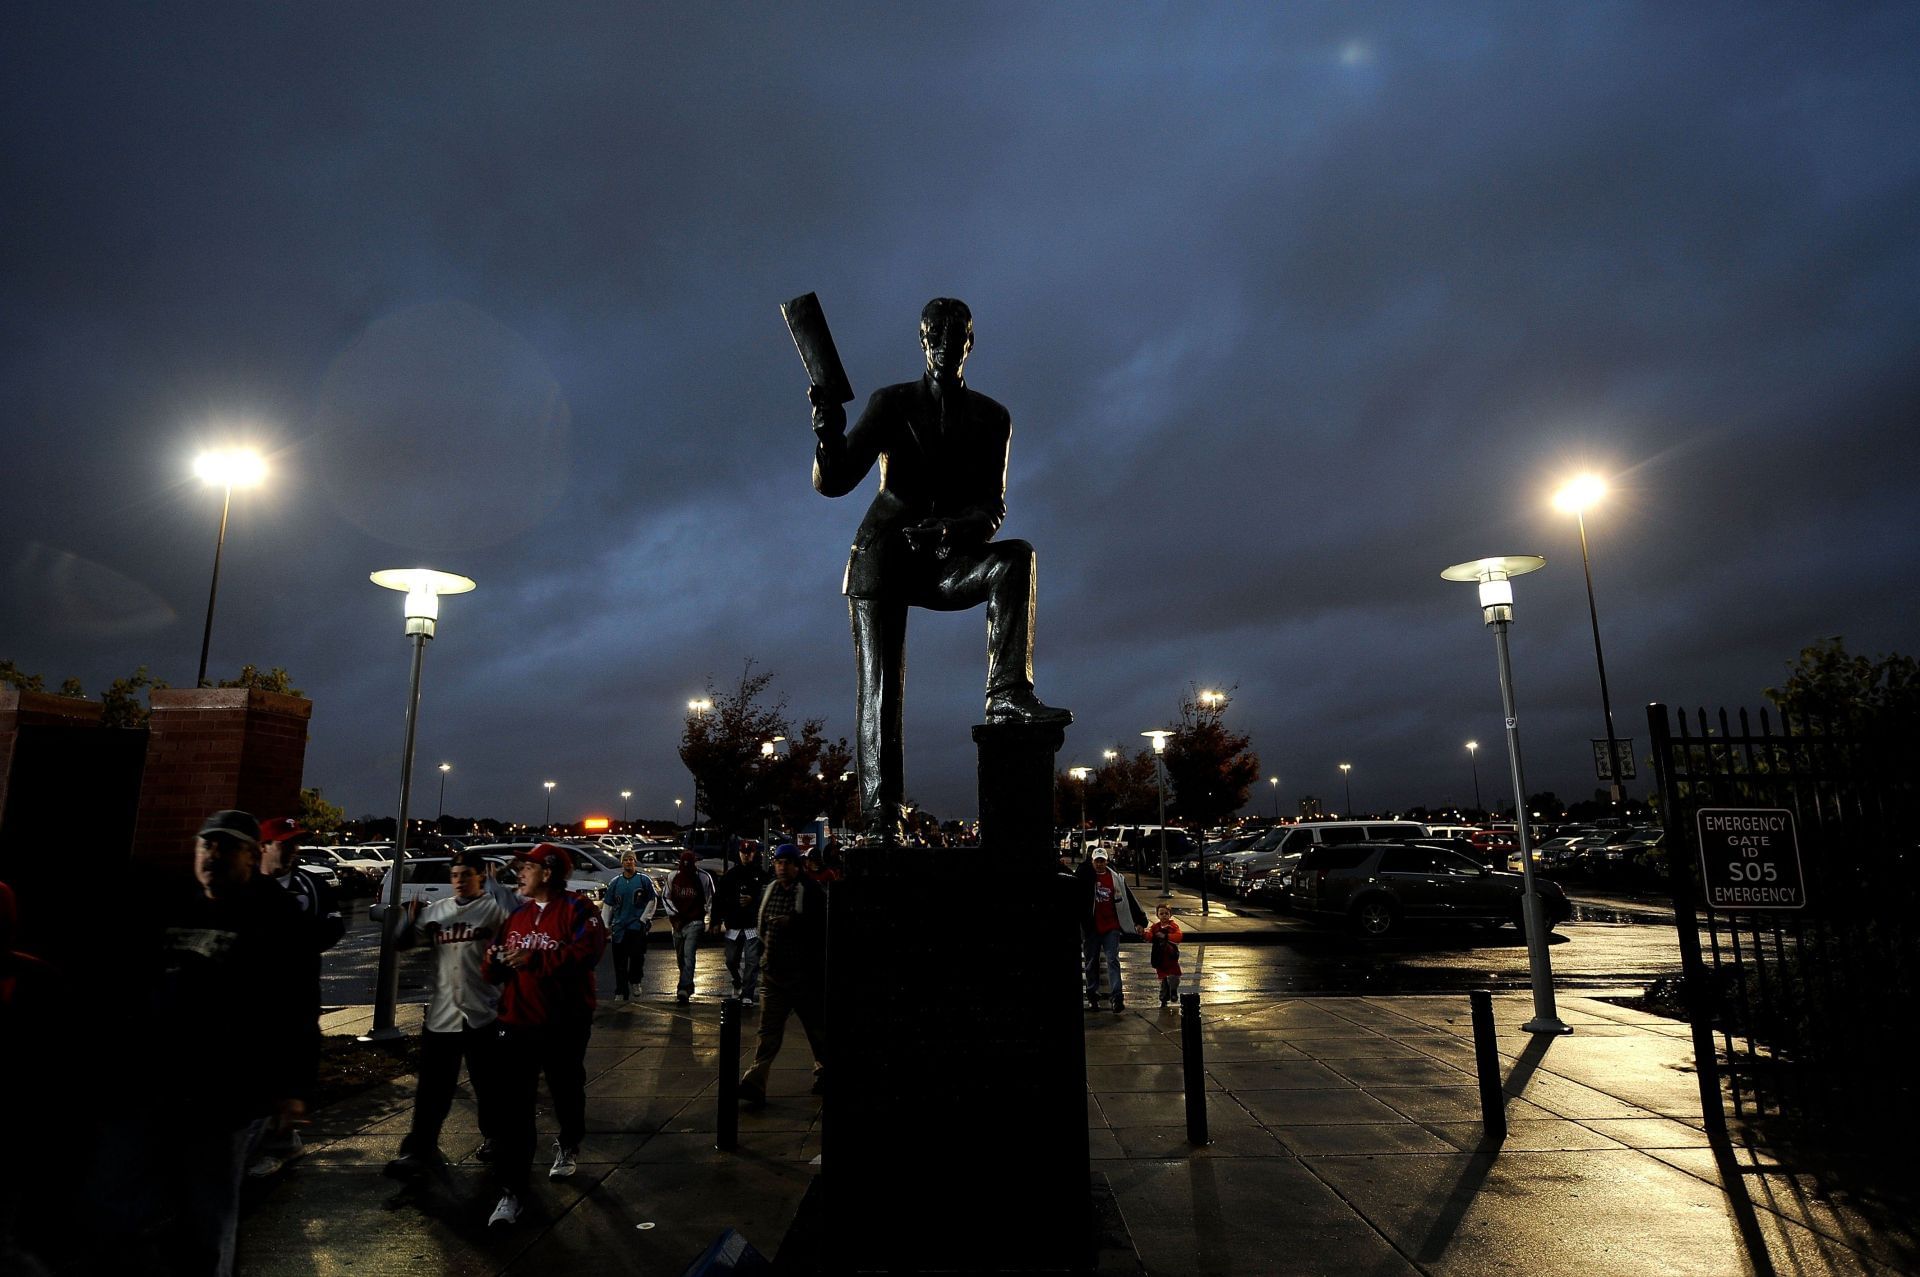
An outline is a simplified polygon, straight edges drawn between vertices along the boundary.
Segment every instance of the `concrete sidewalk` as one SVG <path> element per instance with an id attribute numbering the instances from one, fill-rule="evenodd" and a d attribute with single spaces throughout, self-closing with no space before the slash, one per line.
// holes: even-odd
<path id="1" fill-rule="evenodd" d="M 1096 1171 L 1104 1172 L 1149 1274 L 1834 1273 L 1913 1271 L 1920 1259 L 1910 1236 L 1891 1234 L 1816 1196 L 1808 1177 L 1736 1149 L 1751 1212 L 1735 1210 L 1703 1130 L 1686 1026 L 1583 997 L 1560 1002 L 1573 1036 L 1537 1039 L 1514 1028 L 1529 1012 L 1523 996 L 1496 998 L 1510 1134 L 1497 1150 L 1482 1142 L 1466 999 L 1454 995 L 1223 1000 L 1203 1010 L 1212 1143 L 1196 1150 L 1186 1140 L 1177 1010 L 1086 1013 L 1089 1133 Z M 470 1102 L 457 1106 L 442 1145 L 458 1162 L 447 1181 L 408 1190 L 379 1174 L 407 1125 L 411 1087 L 393 1083 L 318 1113 L 306 1157 L 262 1193 L 242 1225 L 244 1271 L 267 1273 L 678 1273 L 728 1226 L 772 1256 L 816 1167 L 821 1136 L 802 1035 L 791 1033 L 763 1111 L 741 1114 L 738 1151 L 715 1151 L 718 1003 L 653 1000 L 602 1009 L 589 1053 L 590 1130 L 577 1178 L 552 1184 L 539 1174 L 523 1221 L 504 1237 L 482 1227 L 494 1195 L 471 1155 L 478 1140 Z M 929 1245 L 943 1228 L 992 1226 L 929 1202 Z M 1129 946 L 1123 960 L 1131 988 L 1150 989 L 1143 946 Z M 1019 1131 L 981 1131 L 1018 1157 Z M 328 1031 L 349 1031 L 361 1009 L 335 1014 Z M 543 1166 L 552 1120 L 542 1113 Z"/>

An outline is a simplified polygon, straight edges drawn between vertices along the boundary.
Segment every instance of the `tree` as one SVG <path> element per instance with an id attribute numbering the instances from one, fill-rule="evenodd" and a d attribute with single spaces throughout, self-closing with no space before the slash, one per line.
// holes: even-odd
<path id="1" fill-rule="evenodd" d="M 1143 749 L 1129 755 L 1120 753 L 1092 771 L 1085 785 L 1087 820 L 1095 827 L 1113 823 L 1150 823 L 1156 818 L 1157 790 L 1152 753 Z M 1080 782 L 1063 772 L 1056 777 L 1056 800 L 1070 823 L 1079 818 Z"/>
<path id="2" fill-rule="evenodd" d="M 851 782 L 841 778 L 850 770 L 851 752 L 846 740 L 827 741 L 821 719 L 806 720 L 796 729 L 787 721 L 785 697 L 771 699 L 772 672 L 754 673 L 754 660 L 748 659 L 737 686 L 723 693 L 707 682 L 709 710 L 688 713 L 679 753 L 694 779 L 696 799 L 714 827 L 730 832 L 758 836 L 764 820 L 777 819 L 786 828 L 796 827 L 825 811 L 832 817 L 843 817 L 851 797 Z"/>
<path id="3" fill-rule="evenodd" d="M 144 703 L 140 694 L 143 689 L 149 691 L 166 689 L 169 685 L 150 676 L 147 666 L 142 665 L 131 675 L 113 681 L 103 694 L 104 704 L 103 722 L 106 726 L 137 728 L 145 726 L 151 716 L 150 695 Z"/>
<path id="4" fill-rule="evenodd" d="M 0 660 L 0 685 L 11 686 L 23 691 L 39 692 L 45 690 L 43 676 L 24 673 L 12 660 Z M 62 683 L 57 694 L 64 696 L 85 699 L 86 695 L 80 680 L 69 676 Z"/>
<path id="5" fill-rule="evenodd" d="M 1197 688 L 1191 688 L 1181 701 L 1179 722 L 1172 737 L 1167 740 L 1164 763 L 1169 783 L 1171 815 L 1189 824 L 1197 834 L 1223 822 L 1247 803 L 1251 784 L 1259 778 L 1259 757 L 1250 749 L 1250 737 L 1229 731 L 1222 722 L 1233 689 L 1213 695 L 1203 704 Z"/>
<path id="6" fill-rule="evenodd" d="M 336 832 L 345 824 L 344 807 L 325 801 L 320 788 L 302 788 L 300 798 L 299 824 L 315 834 Z"/>
<path id="7" fill-rule="evenodd" d="M 1815 730 L 1866 735 L 1888 734 L 1909 723 L 1920 710 L 1920 665 L 1914 658 L 1895 653 L 1874 659 L 1848 653 L 1840 635 L 1804 648 L 1789 666 L 1789 678 L 1779 687 L 1764 690 L 1795 730 Z"/>
<path id="8" fill-rule="evenodd" d="M 303 696 L 301 690 L 291 685 L 290 677 L 284 668 L 274 667 L 264 674 L 253 664 L 245 664 L 236 678 L 220 680 L 215 686 L 222 688 L 245 688 L 295 696 Z"/>

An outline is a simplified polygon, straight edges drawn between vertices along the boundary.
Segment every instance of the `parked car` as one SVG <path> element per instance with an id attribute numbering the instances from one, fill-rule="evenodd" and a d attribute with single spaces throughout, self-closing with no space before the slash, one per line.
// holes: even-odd
<path id="1" fill-rule="evenodd" d="M 1521 912 L 1524 881 L 1520 874 L 1489 868 L 1460 853 L 1416 844 L 1360 844 L 1318 846 L 1305 853 L 1296 869 L 1292 895 L 1295 911 L 1319 920 L 1344 922 L 1368 937 L 1384 936 L 1410 922 L 1463 921 L 1524 926 Z M 1557 884 L 1545 879 L 1536 879 L 1549 928 L 1571 917 L 1571 905 Z"/>
<path id="2" fill-rule="evenodd" d="M 1221 888 L 1224 893 L 1244 895 L 1257 874 L 1262 880 L 1284 861 L 1290 864 L 1310 847 L 1366 841 L 1392 841 L 1427 837 L 1427 827 L 1417 822 L 1389 821 L 1311 821 L 1277 828 L 1255 846 L 1231 859 L 1221 874 Z"/>
<path id="3" fill-rule="evenodd" d="M 430 903 L 451 894 L 450 857 L 418 857 L 408 856 L 400 884 L 402 906 L 417 896 Z M 584 859 L 577 847 L 560 843 L 573 854 L 574 867 L 567 880 L 567 889 L 581 894 L 597 905 L 604 899 L 606 880 L 598 865 Z M 513 868 L 515 861 L 538 843 L 526 842 L 511 844 L 487 844 L 468 849 L 481 853 L 494 868 L 493 877 L 511 887 L 517 881 Z M 377 921 L 384 916 L 388 887 L 384 875 L 369 909 L 369 917 Z"/>

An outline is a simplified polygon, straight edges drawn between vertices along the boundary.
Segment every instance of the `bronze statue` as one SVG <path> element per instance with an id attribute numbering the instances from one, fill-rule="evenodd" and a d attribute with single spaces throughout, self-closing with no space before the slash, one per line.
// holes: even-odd
<path id="1" fill-rule="evenodd" d="M 849 432 L 842 400 L 852 397 L 812 296 L 789 305 L 789 321 L 816 382 L 809 392 L 816 440 L 812 485 L 825 497 L 843 496 L 859 485 L 879 459 L 881 486 L 854 538 L 842 589 L 848 599 L 857 666 L 856 751 L 862 810 L 868 833 L 889 842 L 899 841 L 903 790 L 902 706 L 907 611 L 912 606 L 952 612 L 987 605 L 988 651 L 985 712 L 988 723 L 1067 724 L 1073 716 L 1036 698 L 1032 681 L 1032 631 L 1035 602 L 1035 552 L 1025 540 L 992 541 L 1004 519 L 1010 416 L 1004 406 L 966 386 L 962 371 L 973 342 L 971 311 L 959 300 L 937 297 L 923 309 L 919 330 L 927 369 L 920 379 L 878 389 Z M 812 340 L 794 320 L 802 303 L 811 304 Z M 820 375 L 826 364 L 837 377 Z"/>

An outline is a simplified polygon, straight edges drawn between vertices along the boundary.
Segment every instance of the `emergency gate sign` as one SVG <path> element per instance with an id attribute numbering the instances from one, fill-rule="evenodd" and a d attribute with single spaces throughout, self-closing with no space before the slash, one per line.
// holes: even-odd
<path id="1" fill-rule="evenodd" d="M 1696 814 L 1704 892 L 1709 907 L 1721 911 L 1795 909 L 1805 907 L 1805 888 L 1793 812 L 1782 809 L 1701 809 Z"/>

